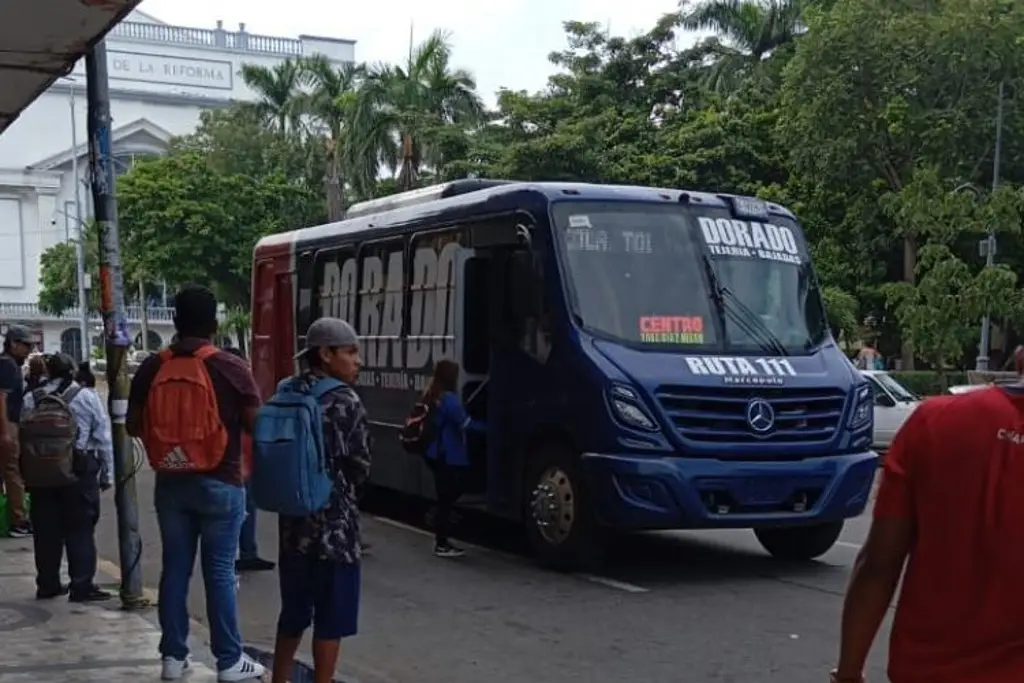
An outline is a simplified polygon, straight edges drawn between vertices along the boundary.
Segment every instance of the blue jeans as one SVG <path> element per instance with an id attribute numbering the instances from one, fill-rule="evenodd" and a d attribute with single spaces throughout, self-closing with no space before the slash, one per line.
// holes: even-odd
<path id="1" fill-rule="evenodd" d="M 183 659 L 189 654 L 188 639 L 189 629 L 188 592 L 197 549 L 201 548 L 201 567 L 205 586 L 207 615 L 211 636 L 211 649 L 220 671 L 236 665 L 243 653 L 238 621 L 234 564 L 237 552 L 239 533 L 245 512 L 245 490 L 203 475 L 158 475 L 155 492 L 155 500 L 162 544 L 162 570 L 160 579 L 158 612 L 162 635 L 159 647 L 161 656 Z"/>
<path id="2" fill-rule="evenodd" d="M 250 490 L 247 485 L 246 490 L 246 501 L 245 508 L 246 516 L 242 524 L 239 539 L 239 559 L 254 559 L 258 557 L 257 535 L 256 532 L 257 510 L 254 499 L 251 495 Z"/>

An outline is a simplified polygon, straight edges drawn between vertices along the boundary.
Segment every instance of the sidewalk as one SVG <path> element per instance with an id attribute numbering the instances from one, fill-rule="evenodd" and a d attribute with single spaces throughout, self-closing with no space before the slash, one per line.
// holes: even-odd
<path id="1" fill-rule="evenodd" d="M 159 681 L 158 628 L 141 613 L 122 612 L 117 599 L 97 604 L 71 604 L 65 598 L 43 601 L 35 600 L 35 579 L 31 540 L 0 539 L 0 641 L 0 683 L 109 683 Z M 189 678 L 190 683 L 213 683 L 217 678 L 210 668 L 198 661 L 194 661 L 194 669 Z"/>

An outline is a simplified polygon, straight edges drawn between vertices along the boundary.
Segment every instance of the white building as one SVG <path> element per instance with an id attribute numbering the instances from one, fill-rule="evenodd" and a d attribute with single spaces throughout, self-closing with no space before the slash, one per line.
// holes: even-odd
<path id="1" fill-rule="evenodd" d="M 201 110 L 257 99 L 238 74 L 245 63 L 271 67 L 289 58 L 322 54 L 339 63 L 354 61 L 354 41 L 307 36 L 296 39 L 249 34 L 242 23 L 236 31 L 227 31 L 219 21 L 216 29 L 200 29 L 168 25 L 137 10 L 106 37 L 112 120 L 112 148 L 118 173 L 128 168 L 134 158 L 164 153 L 171 138 L 195 131 Z M 77 156 L 82 218 L 87 221 L 92 214 L 88 175 L 84 59 L 67 78 L 59 81 L 32 103 L 0 138 L 0 330 L 14 321 L 37 329 L 45 352 L 65 351 L 77 356 L 81 347 L 77 309 L 55 316 L 42 313 L 37 306 L 40 255 L 52 245 L 77 238 L 78 228 L 72 167 Z M 148 306 L 150 348 L 166 344 L 172 334 L 171 311 L 164 301 L 162 306 Z M 129 320 L 135 336 L 139 334 L 140 307 L 129 305 Z M 95 317 L 93 334 L 98 334 L 99 317 Z"/>

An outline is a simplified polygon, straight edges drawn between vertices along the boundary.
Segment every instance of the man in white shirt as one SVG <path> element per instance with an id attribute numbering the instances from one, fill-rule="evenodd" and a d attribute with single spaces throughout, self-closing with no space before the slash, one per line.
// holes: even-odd
<path id="1" fill-rule="evenodd" d="M 100 493 L 113 485 L 113 448 L 110 422 L 99 396 L 92 390 L 81 387 L 73 380 L 77 364 L 66 353 L 47 357 L 47 380 L 34 392 L 25 395 L 23 412 L 29 414 L 42 394 L 57 393 L 69 399 L 68 406 L 77 426 L 74 469 L 79 481 L 61 487 L 31 489 L 32 501 L 30 512 L 35 532 L 34 541 L 38 599 L 49 599 L 69 593 L 71 602 L 89 602 L 110 599 L 111 595 L 97 587 L 94 581 L 97 562 L 95 527 L 100 517 Z M 60 565 L 66 547 L 71 585 L 65 588 L 60 579 Z"/>

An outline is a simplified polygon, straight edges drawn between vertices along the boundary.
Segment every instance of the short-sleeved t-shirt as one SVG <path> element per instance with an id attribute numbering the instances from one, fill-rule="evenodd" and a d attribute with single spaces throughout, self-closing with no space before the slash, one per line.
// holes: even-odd
<path id="1" fill-rule="evenodd" d="M 889 676 L 892 683 L 1007 683 L 1024 680 L 1024 429 L 1024 393 L 992 388 L 957 396 L 938 397 L 922 403 L 899 432 L 886 456 L 885 467 L 874 511 L 875 518 L 912 518 L 916 529 L 891 634 Z"/>
<path id="2" fill-rule="evenodd" d="M 223 460 L 216 470 L 206 474 L 229 483 L 241 486 L 244 481 L 242 453 L 242 413 L 245 408 L 259 405 L 261 401 L 258 389 L 246 361 L 222 350 L 205 361 L 214 387 L 221 419 L 228 433 L 228 443 Z M 131 408 L 141 406 L 143 410 L 151 387 L 160 365 L 159 355 L 155 354 L 146 358 L 137 370 L 131 385 L 129 404 Z M 210 342 L 205 340 L 186 338 L 170 346 L 175 353 L 189 353 Z"/>
<path id="3" fill-rule="evenodd" d="M 16 424 L 20 422 L 23 404 L 24 388 L 24 378 L 19 363 L 7 354 L 0 354 L 0 392 L 6 394 L 6 402 L 7 418 L 10 423 Z"/>

